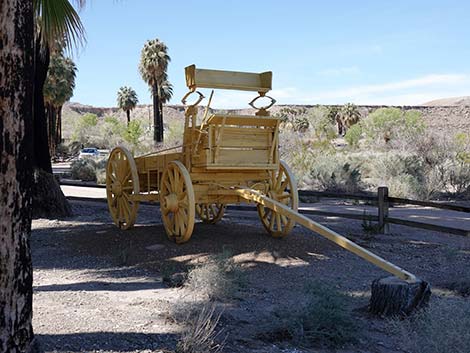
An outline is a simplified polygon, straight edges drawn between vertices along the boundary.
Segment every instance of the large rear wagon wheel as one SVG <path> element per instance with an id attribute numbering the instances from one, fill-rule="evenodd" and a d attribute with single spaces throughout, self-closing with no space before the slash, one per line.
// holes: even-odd
<path id="1" fill-rule="evenodd" d="M 279 169 L 270 173 L 270 178 L 268 182 L 268 188 L 266 191 L 266 195 L 274 200 L 284 204 L 296 212 L 298 209 L 298 194 L 297 185 L 294 176 L 285 162 L 281 161 L 280 164 Z M 274 237 L 283 237 L 290 233 L 296 223 L 283 214 L 274 211 L 260 204 L 258 204 L 257 208 L 259 216 L 263 225 L 269 234 Z"/>
<path id="2" fill-rule="evenodd" d="M 178 161 L 172 161 L 167 166 L 163 174 L 160 189 L 160 206 L 163 223 L 168 237 L 178 243 L 183 243 L 189 240 L 193 231 L 195 219 L 195 199 L 193 187 L 189 173 L 183 164 Z"/>
<path id="3" fill-rule="evenodd" d="M 116 147 L 111 151 L 106 168 L 106 187 L 108 207 L 112 218 L 115 224 L 121 229 L 128 229 L 132 227 L 136 221 L 139 202 L 134 200 L 133 196 L 139 195 L 140 190 L 137 169 L 134 159 L 129 151 L 123 147 Z"/>
<path id="4" fill-rule="evenodd" d="M 205 223 L 210 224 L 214 224 L 218 222 L 223 216 L 225 212 L 226 205 L 219 203 L 213 203 L 211 204 L 196 204 L 196 210 L 197 214 L 204 224 Z"/>

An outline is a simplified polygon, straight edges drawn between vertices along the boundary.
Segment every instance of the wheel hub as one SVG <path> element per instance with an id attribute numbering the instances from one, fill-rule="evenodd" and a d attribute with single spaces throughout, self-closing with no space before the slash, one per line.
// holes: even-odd
<path id="1" fill-rule="evenodd" d="M 112 192 L 118 197 L 122 195 L 122 186 L 120 182 L 118 181 L 116 181 L 112 186 Z"/>
<path id="2" fill-rule="evenodd" d="M 167 196 L 164 197 L 165 208 L 174 213 L 178 211 L 179 207 L 179 204 L 177 195 L 174 193 L 172 193 Z"/>

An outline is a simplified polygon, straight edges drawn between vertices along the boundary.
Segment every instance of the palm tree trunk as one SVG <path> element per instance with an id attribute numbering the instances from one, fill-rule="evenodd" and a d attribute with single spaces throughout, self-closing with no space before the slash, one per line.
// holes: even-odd
<path id="1" fill-rule="evenodd" d="M 55 142 L 56 146 L 62 143 L 62 106 L 59 106 L 56 110 L 56 129 Z"/>
<path id="2" fill-rule="evenodd" d="M 32 267 L 29 241 L 31 230 L 31 202 L 33 146 L 32 142 L 33 126 L 32 118 L 33 98 L 33 2 L 20 0 L 1 0 L 0 5 L 0 42 L 2 46 L 0 53 L 0 87 L 2 87 L 2 102 L 0 106 L 0 152 L 2 156 L 0 160 L 0 313 L 0 353 L 15 353 L 31 351 L 33 339 L 32 318 Z"/>
<path id="3" fill-rule="evenodd" d="M 130 122 L 130 110 L 126 110 L 127 120 L 127 126 L 129 126 Z"/>
<path id="4" fill-rule="evenodd" d="M 165 140 L 164 139 L 164 131 L 163 114 L 163 104 L 161 98 L 159 103 L 160 119 L 160 125 L 161 129 L 159 130 L 161 141 Z"/>
<path id="5" fill-rule="evenodd" d="M 163 140 L 163 126 L 161 126 L 161 115 L 159 107 L 159 103 L 160 101 L 158 91 L 159 93 L 158 87 L 158 83 L 155 83 L 152 89 L 153 97 L 154 122 L 154 141 L 159 143 L 164 141 Z"/>
<path id="6" fill-rule="evenodd" d="M 41 50 L 40 37 L 39 35 L 35 42 L 34 93 L 33 119 L 34 121 L 34 166 L 49 173 L 52 173 L 52 168 L 48 142 L 48 137 L 47 120 L 45 110 L 43 91 L 43 87 L 46 79 L 49 65 L 49 49 Z"/>
<path id="7" fill-rule="evenodd" d="M 36 178 L 33 193 L 33 214 L 38 215 L 46 215 L 49 217 L 64 217 L 72 215 L 71 208 L 52 172 L 51 156 L 49 150 L 47 120 L 44 103 L 43 88 L 47 75 L 49 64 L 49 50 L 44 48 L 41 52 L 40 34 L 35 40 L 34 61 L 33 114 L 34 133 L 33 140 L 34 145 L 33 166 L 38 170 L 36 175 L 41 177 Z M 44 171 L 44 173 L 39 172 Z"/>

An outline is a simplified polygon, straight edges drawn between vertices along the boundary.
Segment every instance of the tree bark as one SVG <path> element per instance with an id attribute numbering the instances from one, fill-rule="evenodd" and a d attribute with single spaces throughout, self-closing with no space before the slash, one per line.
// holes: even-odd
<path id="1" fill-rule="evenodd" d="M 160 101 L 158 91 L 159 93 L 158 84 L 157 82 L 153 87 L 152 91 L 153 95 L 153 100 L 154 122 L 154 141 L 159 143 L 164 141 L 163 140 L 163 127 L 161 123 L 162 120 L 160 111 L 159 107 L 159 103 Z"/>
<path id="2" fill-rule="evenodd" d="M 55 142 L 56 146 L 62 143 L 62 106 L 61 106 L 56 109 L 56 129 Z"/>
<path id="3" fill-rule="evenodd" d="M 130 110 L 126 110 L 127 122 L 127 126 L 129 126 L 130 122 Z"/>
<path id="4" fill-rule="evenodd" d="M 381 316 L 405 316 L 409 315 L 415 310 L 421 309 L 427 305 L 429 301 L 431 293 L 431 289 L 429 284 L 421 280 L 411 283 L 402 280 L 394 276 L 386 277 L 374 280 L 371 289 L 371 298 L 369 304 L 369 311 L 373 314 Z"/>
<path id="5" fill-rule="evenodd" d="M 27 352 L 32 350 L 33 335 L 32 324 L 32 268 L 29 241 L 31 229 L 31 199 L 33 146 L 32 142 L 33 128 L 32 114 L 33 100 L 33 2 L 20 0 L 1 0 L 0 5 L 0 154 L 0 317 L 0 353 L 7 353 Z"/>
<path id="6" fill-rule="evenodd" d="M 165 140 L 164 139 L 164 131 L 163 114 L 163 104 L 161 100 L 161 98 L 159 102 L 160 120 L 160 125 L 161 129 L 159 130 L 161 141 Z"/>
<path id="7" fill-rule="evenodd" d="M 34 130 L 34 165 L 38 168 L 50 173 L 52 173 L 51 157 L 49 152 L 48 135 L 47 120 L 45 112 L 45 108 L 43 92 L 43 88 L 47 75 L 50 57 L 48 49 L 41 49 L 40 39 L 36 38 L 35 42 L 34 59 L 34 106 L 33 110 Z"/>

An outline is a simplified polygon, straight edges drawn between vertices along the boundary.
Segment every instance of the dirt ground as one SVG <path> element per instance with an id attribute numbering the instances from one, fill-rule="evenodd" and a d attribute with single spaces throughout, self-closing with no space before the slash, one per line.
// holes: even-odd
<path id="1" fill-rule="evenodd" d="M 331 352 L 324 348 L 298 348 L 287 342 L 268 342 L 262 338 L 273 312 L 280 308 L 294 307 L 301 301 L 305 284 L 313 281 L 322 282 L 352 296 L 352 314 L 362 329 L 357 342 L 336 350 L 340 352 L 400 352 L 398 338 L 391 335 L 384 320 L 370 317 L 366 310 L 372 280 L 387 274 L 317 235 L 298 227 L 285 239 L 273 239 L 267 235 L 254 212 L 230 211 L 216 226 L 197 223 L 191 242 L 178 246 L 167 239 L 159 215 L 158 206 L 141 206 L 137 226 L 130 231 L 120 231 L 112 223 L 105 203 L 73 201 L 75 216 L 65 220 L 34 220 L 33 225 L 32 243 L 34 274 L 34 331 L 45 352 L 159 352 L 164 349 L 174 350 L 182 328 L 171 317 L 172 310 L 179 302 L 190 300 L 193 294 L 186 288 L 170 288 L 162 282 L 162 269 L 171 266 L 182 269 L 207 260 L 207 255 L 220 253 L 229 248 L 234 260 L 242 267 L 247 281 L 238 297 L 218 304 L 225 307 L 219 324 L 226 341 L 224 352 L 271 352 L 276 353 Z M 431 283 L 434 296 L 454 296 L 463 302 L 470 299 L 450 290 L 458 282 L 470 283 L 470 239 L 456 236 L 392 225 L 392 233 L 387 235 L 366 235 L 359 221 L 330 218 L 315 217 L 316 220 Z"/>

